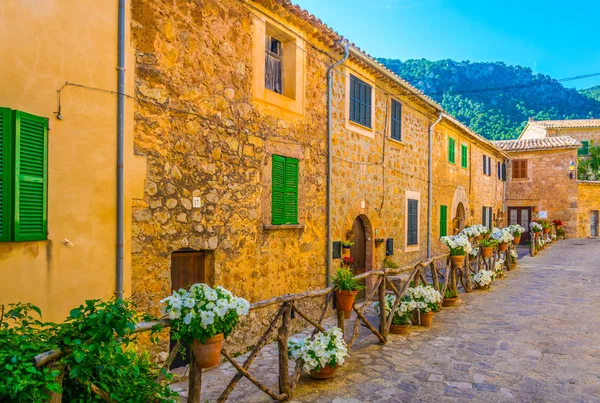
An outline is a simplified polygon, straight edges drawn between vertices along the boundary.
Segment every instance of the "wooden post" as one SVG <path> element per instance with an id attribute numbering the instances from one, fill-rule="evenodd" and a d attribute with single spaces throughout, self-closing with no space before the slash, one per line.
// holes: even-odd
<path id="1" fill-rule="evenodd" d="M 336 310 L 337 318 L 337 327 L 340 328 L 345 338 L 345 312 L 338 310 Z"/>
<path id="2" fill-rule="evenodd" d="M 55 377 L 54 381 L 58 384 L 62 386 L 64 376 L 64 372 L 65 364 L 62 363 L 58 364 L 54 362 L 48 366 L 50 370 L 56 369 L 60 371 L 58 375 Z M 50 396 L 48 402 L 51 403 L 62 403 L 62 393 L 52 392 L 48 392 L 49 396 Z"/>
<path id="3" fill-rule="evenodd" d="M 282 322 L 278 332 L 278 343 L 279 365 L 279 390 L 280 394 L 285 394 L 290 395 L 289 373 L 288 360 L 288 338 L 290 330 L 291 303 L 286 302 L 282 317 Z"/>
<path id="4" fill-rule="evenodd" d="M 381 282 L 379 286 L 379 296 L 380 318 L 379 333 L 387 340 L 387 331 L 386 320 L 387 318 L 385 306 L 386 300 L 385 301 L 386 291 L 386 285 L 387 279 L 385 275 L 384 275 Z"/>
<path id="5" fill-rule="evenodd" d="M 188 388 L 188 394 L 187 403 L 200 403 L 201 393 L 202 375 L 202 371 L 196 364 L 194 355 L 193 350 L 190 349 L 190 356 Z"/>
<path id="6" fill-rule="evenodd" d="M 432 261 L 430 265 L 430 267 L 432 278 L 434 288 L 438 291 L 441 291 L 440 288 L 439 280 L 437 271 L 434 260 Z"/>

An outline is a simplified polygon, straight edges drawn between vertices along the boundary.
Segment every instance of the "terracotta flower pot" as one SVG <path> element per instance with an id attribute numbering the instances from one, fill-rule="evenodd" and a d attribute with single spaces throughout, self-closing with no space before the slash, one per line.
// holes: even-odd
<path id="1" fill-rule="evenodd" d="M 544 234 L 548 234 L 550 230 L 549 228 L 544 228 L 543 231 Z"/>
<path id="2" fill-rule="evenodd" d="M 218 334 L 213 337 L 207 338 L 206 343 L 202 343 L 198 340 L 194 340 L 191 346 L 195 360 L 199 368 L 204 369 L 215 367 L 219 364 L 221 351 L 224 338 L 224 334 Z"/>
<path id="3" fill-rule="evenodd" d="M 489 284 L 485 286 L 475 285 L 475 288 L 481 290 L 488 290 L 490 289 L 490 285 Z"/>
<path id="4" fill-rule="evenodd" d="M 501 244 L 500 242 L 498 247 L 500 252 L 503 252 L 507 250 L 508 244 L 509 243 L 502 242 Z"/>
<path id="5" fill-rule="evenodd" d="M 515 236 L 513 242 L 513 244 L 517 245 L 520 244 L 521 236 L 519 235 L 520 236 Z"/>
<path id="6" fill-rule="evenodd" d="M 425 312 L 420 312 L 420 324 L 419 321 L 419 314 L 418 310 L 414 310 L 416 311 L 413 311 L 411 320 L 412 320 L 414 324 L 427 327 L 430 327 L 432 324 L 434 312 L 430 312 L 424 313 Z"/>
<path id="7" fill-rule="evenodd" d="M 493 247 L 482 247 L 482 254 L 483 258 L 491 258 L 492 256 L 493 251 Z"/>
<path id="8" fill-rule="evenodd" d="M 451 307 L 455 306 L 458 302 L 459 301 L 459 297 L 458 296 L 456 297 L 448 298 L 444 297 L 443 299 L 442 306 L 445 307 Z"/>
<path id="9" fill-rule="evenodd" d="M 488 240 L 490 236 L 490 234 L 488 233 L 486 234 L 484 234 L 483 237 L 484 239 Z"/>
<path id="10" fill-rule="evenodd" d="M 477 235 L 475 239 L 478 241 L 479 241 L 484 237 L 481 235 Z"/>
<path id="11" fill-rule="evenodd" d="M 457 255 L 455 256 L 451 256 L 452 267 L 455 268 L 460 268 L 462 267 L 464 263 L 465 257 L 464 255 Z"/>
<path id="12" fill-rule="evenodd" d="M 352 308 L 355 298 L 359 291 L 354 291 L 336 290 L 336 297 L 337 309 L 344 312 L 351 312 Z"/>
<path id="13" fill-rule="evenodd" d="M 351 251 L 350 247 L 342 247 L 343 257 L 350 257 L 351 255 Z"/>
<path id="14" fill-rule="evenodd" d="M 334 376 L 335 373 L 337 369 L 337 366 L 334 367 L 330 365 L 326 365 L 326 366 L 317 371 L 313 370 L 310 372 L 310 376 L 315 379 L 322 379 L 320 380 L 328 379 Z"/>
<path id="15" fill-rule="evenodd" d="M 351 319 L 352 314 L 352 310 L 348 310 L 350 311 L 343 311 L 344 317 L 344 319 Z"/>
<path id="16" fill-rule="evenodd" d="M 392 324 L 390 327 L 390 332 L 394 334 L 407 334 L 410 324 L 396 325 Z"/>

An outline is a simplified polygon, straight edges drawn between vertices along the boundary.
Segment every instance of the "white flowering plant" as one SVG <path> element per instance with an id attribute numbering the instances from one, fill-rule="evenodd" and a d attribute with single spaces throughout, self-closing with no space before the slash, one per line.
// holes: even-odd
<path id="1" fill-rule="evenodd" d="M 490 287 L 495 277 L 494 272 L 490 270 L 480 270 L 479 272 L 471 274 L 471 279 L 478 287 L 483 288 Z"/>
<path id="2" fill-rule="evenodd" d="M 494 230 L 491 235 L 491 239 L 492 238 L 496 240 L 500 243 L 508 243 L 513 241 L 514 237 L 508 228 L 504 228 L 500 229 L 498 228 L 494 228 Z"/>
<path id="3" fill-rule="evenodd" d="M 477 257 L 479 253 L 479 247 L 474 247 L 476 248 L 472 248 L 471 252 L 468 254 L 473 257 Z"/>
<path id="4" fill-rule="evenodd" d="M 536 222 L 531 222 L 530 224 L 530 228 L 532 232 L 538 233 L 542 231 L 543 228 L 542 225 Z"/>
<path id="5" fill-rule="evenodd" d="M 494 268 L 494 275 L 499 278 L 504 277 L 505 273 L 504 268 L 504 260 L 502 259 L 500 259 L 495 263 Z"/>
<path id="6" fill-rule="evenodd" d="M 175 338 L 180 339 L 187 344 L 195 340 L 205 343 L 206 339 L 222 333 L 227 337 L 239 322 L 239 318 L 248 314 L 249 308 L 249 302 L 242 298 L 233 296 L 231 292 L 220 286 L 213 289 L 206 284 L 193 284 L 189 291 L 182 289 L 173 292 L 171 296 L 161 300 L 165 314 L 171 319 L 172 328 L 175 332 Z"/>
<path id="7" fill-rule="evenodd" d="M 517 237 L 521 236 L 524 231 L 525 233 L 525 228 L 518 224 L 510 224 L 508 228 L 509 232 L 514 236 L 512 237 Z"/>
<path id="8" fill-rule="evenodd" d="M 491 231 L 487 226 L 480 224 L 478 224 L 474 226 L 478 228 L 477 229 L 479 233 L 479 235 L 485 235 L 490 233 Z"/>
<path id="9" fill-rule="evenodd" d="M 343 365 L 348 355 L 347 347 L 343 337 L 342 331 L 339 328 L 335 327 L 327 332 L 319 332 L 312 341 L 310 336 L 303 339 L 290 339 L 288 342 L 288 356 L 292 359 L 297 360 L 302 359 L 304 362 L 304 369 L 308 371 L 318 371 L 328 365 L 334 367 Z"/>
<path id="10" fill-rule="evenodd" d="M 406 299 L 403 299 L 399 304 L 396 310 L 392 319 L 392 325 L 402 325 L 409 324 L 412 311 L 416 308 L 414 301 Z M 392 307 L 396 300 L 396 296 L 388 293 L 385 297 L 385 311 L 387 316 L 391 311 Z M 376 302 L 373 304 L 378 315 L 380 314 L 380 309 L 379 302 Z"/>
<path id="11" fill-rule="evenodd" d="M 452 236 L 445 236 L 441 238 L 441 241 L 444 242 L 449 249 L 452 256 L 464 256 L 472 250 L 472 247 L 468 237 L 462 234 Z"/>
<path id="12" fill-rule="evenodd" d="M 461 232 L 461 233 L 470 238 L 472 237 L 476 237 L 480 235 L 477 224 L 473 226 L 468 226 L 464 228 Z"/>
<path id="13" fill-rule="evenodd" d="M 516 263 L 516 261 L 518 257 L 518 253 L 514 249 L 510 251 L 511 263 Z"/>
<path id="14" fill-rule="evenodd" d="M 436 289 L 429 285 L 421 285 L 414 287 L 409 287 L 406 292 L 406 300 L 413 303 L 409 306 L 413 308 L 410 310 L 419 309 L 420 311 L 425 313 L 430 312 L 438 312 L 440 309 L 440 304 L 442 301 L 442 296 Z"/>

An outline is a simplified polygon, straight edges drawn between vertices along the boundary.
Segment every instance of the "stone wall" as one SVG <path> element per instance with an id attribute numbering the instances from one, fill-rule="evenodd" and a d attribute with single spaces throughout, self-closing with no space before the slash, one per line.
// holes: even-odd
<path id="1" fill-rule="evenodd" d="M 570 136 L 580 141 L 585 140 L 593 140 L 596 145 L 600 144 L 600 128 L 565 128 L 561 129 L 548 129 L 546 134 L 550 137 L 559 136 Z"/>
<path id="2" fill-rule="evenodd" d="M 578 198 L 578 217 L 577 236 L 583 238 L 590 237 L 591 231 L 590 219 L 592 210 L 600 211 L 600 182 L 577 182 Z"/>
<path id="3" fill-rule="evenodd" d="M 201 2 L 132 0 L 132 31 L 136 70 L 135 152 L 148 158 L 144 199 L 136 201 L 133 213 L 133 293 L 142 310 L 157 314 L 160 300 L 171 292 L 170 266 L 172 253 L 183 248 L 207 251 L 208 282 L 221 285 L 252 302 L 287 293 L 295 293 L 325 287 L 326 66 L 319 52 L 307 48 L 303 79 L 305 85 L 303 114 L 294 113 L 278 105 L 255 101 L 252 96 L 253 70 L 252 47 L 256 39 L 264 48 L 264 38 L 252 38 L 252 26 L 256 17 L 236 0 L 210 0 Z M 270 168 L 272 153 L 299 158 L 299 226 L 286 229 L 265 229 L 265 224 L 270 224 Z M 253 344 L 270 317 L 268 311 L 249 317 L 228 341 L 232 350 Z M 201 208 L 192 208 L 192 197 L 201 197 Z"/>
<path id="4" fill-rule="evenodd" d="M 572 149 L 563 150 L 542 150 L 522 152 L 510 152 L 511 160 L 528 159 L 528 179 L 512 179 L 512 170 L 508 169 L 507 205 L 518 207 L 534 207 L 533 219 L 537 218 L 538 211 L 547 211 L 549 220 L 562 219 L 567 236 L 573 236 L 577 233 L 578 203 L 577 181 L 569 179 L 568 167 L 570 162 L 576 160 L 576 150 Z"/>

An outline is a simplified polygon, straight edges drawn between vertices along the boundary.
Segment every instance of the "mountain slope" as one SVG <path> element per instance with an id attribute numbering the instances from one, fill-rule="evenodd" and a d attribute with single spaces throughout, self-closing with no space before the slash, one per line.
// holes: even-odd
<path id="1" fill-rule="evenodd" d="M 545 75 L 532 73 L 531 69 L 519 66 L 509 66 L 502 62 L 474 63 L 467 61 L 458 62 L 451 60 L 444 60 L 433 62 L 425 59 L 401 61 L 396 59 L 377 59 L 384 65 L 437 101 L 450 113 L 477 132 L 489 139 L 508 139 L 518 137 L 530 116 L 538 120 L 584 118 L 600 116 L 600 101 L 581 94 L 574 89 L 565 88 L 558 82 Z M 511 89 L 488 90 L 501 87 Z"/>
<path id="2" fill-rule="evenodd" d="M 600 85 L 586 89 L 580 90 L 579 93 L 589 98 L 594 99 L 600 101 Z"/>

